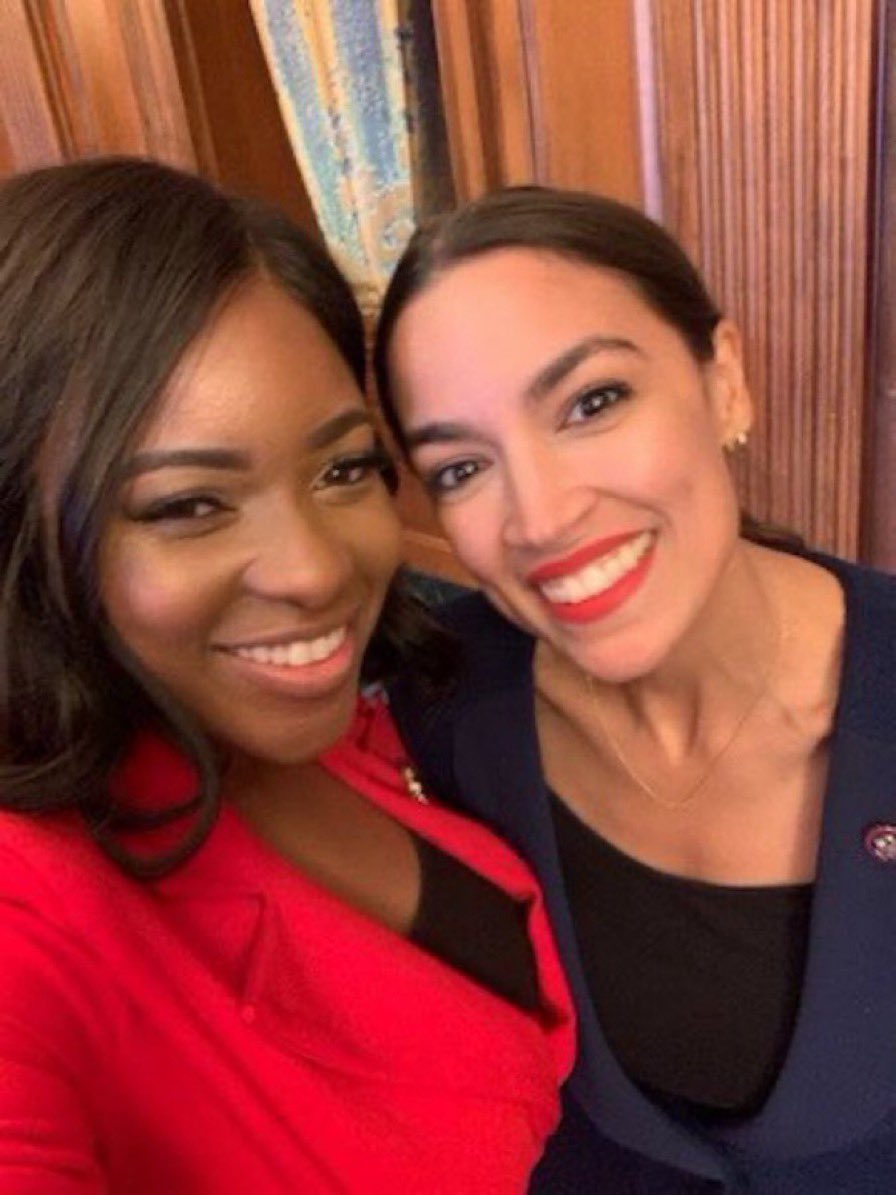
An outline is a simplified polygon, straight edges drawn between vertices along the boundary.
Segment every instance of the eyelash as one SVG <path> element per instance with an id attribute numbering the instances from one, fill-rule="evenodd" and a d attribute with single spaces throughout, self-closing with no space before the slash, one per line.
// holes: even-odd
<path id="1" fill-rule="evenodd" d="M 138 522 L 149 523 L 171 522 L 176 523 L 202 522 L 228 511 L 232 508 L 216 496 L 205 492 L 195 492 L 168 496 L 152 504 L 136 516 Z M 332 488 L 349 489 L 360 485 L 374 473 L 381 473 L 386 479 L 394 468 L 391 458 L 382 449 L 374 449 L 369 452 L 357 453 L 332 460 L 313 482 L 312 489 L 317 490 Z"/>
<path id="2" fill-rule="evenodd" d="M 362 484 L 374 473 L 379 473 L 387 482 L 394 471 L 394 465 L 388 454 L 380 448 L 375 448 L 369 451 L 344 456 L 330 462 L 313 483 L 313 489 L 319 490 L 331 487 L 348 488 Z"/>
<path id="3" fill-rule="evenodd" d="M 463 487 L 467 481 L 480 472 L 481 468 L 480 463 L 471 458 L 445 463 L 423 475 L 424 486 L 433 496 L 437 497 L 454 492 Z M 446 481 L 449 475 L 461 473 L 461 477 L 455 477 L 450 483 Z"/>
<path id="4" fill-rule="evenodd" d="M 601 414 L 631 396 L 633 389 L 626 383 L 613 381 L 596 385 L 589 385 L 576 396 L 569 405 L 562 426 L 590 421 L 596 418 Z M 599 402 L 596 409 L 576 417 L 576 410 L 589 400 L 596 398 Z"/>
<path id="5" fill-rule="evenodd" d="M 229 509 L 220 499 L 209 494 L 200 492 L 166 497 L 154 503 L 137 516 L 137 522 L 154 523 L 166 521 L 175 522 L 188 522 L 205 520 Z M 196 507 L 209 506 L 209 510 L 201 514 L 197 513 Z"/>
<path id="6" fill-rule="evenodd" d="M 598 385 L 590 385 L 576 395 L 568 406 L 561 426 L 565 427 L 591 421 L 620 402 L 630 397 L 633 391 L 626 382 L 609 382 Z M 423 475 L 424 484 L 432 496 L 437 497 L 456 492 L 481 471 L 483 464 L 471 457 L 443 464 Z M 596 409 L 576 417 L 576 409 L 595 397 L 599 401 Z"/>

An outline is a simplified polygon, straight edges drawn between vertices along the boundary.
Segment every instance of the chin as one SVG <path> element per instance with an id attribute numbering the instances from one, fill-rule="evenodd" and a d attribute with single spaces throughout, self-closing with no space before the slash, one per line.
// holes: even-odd
<path id="1" fill-rule="evenodd" d="M 291 718 L 274 725 L 269 719 L 253 733 L 231 736 L 232 743 L 242 754 L 261 763 L 284 767 L 311 762 L 332 746 L 344 735 L 351 723 L 355 708 L 355 692 L 315 714 L 306 714 L 300 718 Z"/>
<path id="2" fill-rule="evenodd" d="M 669 655 L 670 646 L 667 642 L 647 641 L 638 638 L 637 632 L 632 632 L 631 639 L 627 641 L 609 642 L 598 648 L 583 647 L 581 652 L 572 653 L 564 651 L 582 670 L 600 681 L 610 684 L 623 684 L 638 680 L 653 673 Z"/>

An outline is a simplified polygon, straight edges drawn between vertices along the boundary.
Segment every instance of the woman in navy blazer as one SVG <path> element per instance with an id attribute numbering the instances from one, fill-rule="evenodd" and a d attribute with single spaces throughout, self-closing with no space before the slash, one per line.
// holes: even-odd
<path id="1" fill-rule="evenodd" d="M 434 710 L 407 679 L 393 691 L 393 710 L 433 789 L 463 802 L 525 853 L 540 873 L 579 1009 L 582 1041 L 563 1120 L 533 1184 L 538 1191 L 853 1193 L 896 1190 L 896 1049 L 893 1028 L 896 958 L 888 943 L 896 912 L 896 580 L 762 535 L 741 521 L 726 455 L 744 448 L 754 418 L 736 327 L 722 317 L 681 249 L 654 223 L 624 205 L 582 194 L 519 187 L 480 201 L 419 230 L 399 265 L 384 304 L 375 353 L 380 391 L 392 429 L 434 498 L 444 530 L 483 592 L 458 600 L 444 615 L 464 648 L 464 679 Z"/>

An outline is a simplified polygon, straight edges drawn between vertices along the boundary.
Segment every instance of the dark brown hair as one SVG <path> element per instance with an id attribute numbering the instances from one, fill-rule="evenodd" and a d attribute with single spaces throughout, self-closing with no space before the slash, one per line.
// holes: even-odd
<path id="1" fill-rule="evenodd" d="M 313 314 L 364 387 L 365 357 L 362 320 L 350 289 L 322 247 L 272 208 L 226 195 L 197 177 L 145 160 L 117 157 L 48 168 L 11 178 L 0 187 L 0 728 L 0 806 L 31 813 L 77 806 L 105 848 L 135 874 L 158 874 L 183 860 L 201 843 L 218 810 L 216 759 L 201 730 L 127 651 L 105 619 L 95 583 L 97 549 L 124 452 L 157 403 L 179 359 L 222 302 L 255 271 L 266 274 Z M 109 790 L 109 780 L 137 730 L 151 726 L 186 754 L 200 778 L 187 834 L 173 853 L 149 860 L 125 853 L 118 832 L 153 822 L 117 806 Z M 410 656 L 424 669 L 438 659 L 425 616 L 398 581 L 389 593 L 370 656 L 381 671 Z"/>
<path id="2" fill-rule="evenodd" d="M 401 450 L 406 452 L 406 443 L 394 400 L 388 360 L 391 338 L 400 315 L 420 292 L 451 266 L 495 250 L 512 247 L 545 251 L 591 266 L 613 270 L 624 276 L 659 317 L 676 329 L 698 362 L 708 362 L 714 355 L 713 333 L 722 316 L 700 275 L 682 248 L 662 227 L 636 209 L 606 197 L 591 193 L 534 186 L 510 187 L 427 221 L 415 232 L 398 263 L 384 298 L 374 346 L 374 367 L 379 399 L 388 426 Z M 802 538 L 792 530 L 759 520 L 742 511 L 740 534 L 756 542 L 797 551 L 805 547 Z"/>
<path id="3" fill-rule="evenodd" d="M 451 266 L 494 250 L 512 247 L 541 250 L 586 264 L 619 272 L 633 284 L 649 306 L 681 335 L 698 361 L 709 361 L 714 354 L 713 334 L 721 315 L 694 266 L 674 239 L 653 221 L 635 209 L 611 199 L 591 193 L 527 186 L 505 189 L 424 223 L 413 235 L 396 268 L 385 296 L 376 336 L 374 364 L 379 397 L 389 427 L 402 449 L 405 444 L 390 382 L 388 352 L 396 321 L 415 296 Z"/>

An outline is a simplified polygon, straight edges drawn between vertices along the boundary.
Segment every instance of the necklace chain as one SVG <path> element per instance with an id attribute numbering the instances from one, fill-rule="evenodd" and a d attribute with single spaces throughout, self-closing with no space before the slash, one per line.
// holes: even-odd
<path id="1" fill-rule="evenodd" d="M 775 647 L 759 688 L 738 717 L 730 733 L 722 745 L 713 755 L 697 780 L 677 799 L 671 800 L 659 794 L 654 786 L 647 782 L 627 760 L 617 740 L 611 733 L 601 715 L 594 688 L 594 682 L 590 674 L 585 674 L 586 683 L 594 703 L 593 712 L 602 736 L 628 778 L 655 804 L 668 810 L 677 810 L 689 806 L 702 791 L 718 765 L 737 740 L 751 716 L 767 694 L 779 665 L 783 638 L 780 622 L 775 620 L 776 630 Z"/>

